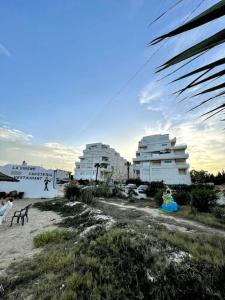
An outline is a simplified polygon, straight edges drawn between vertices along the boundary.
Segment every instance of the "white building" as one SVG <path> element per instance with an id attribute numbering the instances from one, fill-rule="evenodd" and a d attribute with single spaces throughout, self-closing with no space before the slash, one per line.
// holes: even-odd
<path id="1" fill-rule="evenodd" d="M 99 169 L 98 176 L 98 180 L 103 181 L 109 178 L 116 180 L 122 180 L 126 179 L 127 175 L 127 169 L 125 165 L 127 161 L 121 157 L 119 153 L 109 146 L 101 143 L 95 143 L 91 144 L 87 144 L 82 156 L 79 157 L 80 161 L 75 163 L 75 172 L 74 178 L 77 180 L 81 179 L 86 180 L 86 179 L 91 180 L 96 180 L 96 169 L 95 164 L 97 163 L 106 165 Z"/>
<path id="2" fill-rule="evenodd" d="M 136 158 L 133 159 L 134 165 L 134 170 L 136 174 L 141 180 L 150 182 L 153 181 L 163 181 L 167 184 L 191 184 L 191 180 L 189 172 L 189 165 L 186 161 L 189 156 L 185 151 L 187 147 L 186 145 L 176 145 L 176 138 L 170 139 L 168 133 L 163 135 L 154 135 L 143 137 L 138 146 L 138 150 L 136 153 Z"/>
<path id="3" fill-rule="evenodd" d="M 14 182 L 2 181 L 0 183 L 0 191 L 8 193 L 15 190 L 18 192 L 24 192 L 24 198 L 50 198 L 58 196 L 62 196 L 62 186 L 56 182 L 66 178 L 69 180 L 69 172 L 58 170 L 45 169 L 41 167 L 37 166 L 29 165 L 24 161 L 21 165 L 17 164 L 8 164 L 0 167 L 0 171 L 4 174 L 12 177 L 18 180 Z"/>

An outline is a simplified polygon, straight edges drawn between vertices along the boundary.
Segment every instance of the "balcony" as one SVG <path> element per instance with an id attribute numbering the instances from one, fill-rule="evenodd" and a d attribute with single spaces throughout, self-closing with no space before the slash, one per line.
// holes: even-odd
<path id="1" fill-rule="evenodd" d="M 186 159 L 190 156 L 186 153 L 162 153 L 160 154 L 150 154 L 145 157 L 143 156 L 138 157 L 133 159 L 133 162 L 141 162 L 155 160 L 173 159 Z"/>
<path id="2" fill-rule="evenodd" d="M 174 150 L 183 150 L 187 149 L 187 145 L 185 144 L 179 144 L 181 145 L 177 145 L 171 148 Z"/>
<path id="3" fill-rule="evenodd" d="M 187 163 L 177 163 L 176 161 L 176 166 L 180 169 L 187 169 L 191 166 Z"/>

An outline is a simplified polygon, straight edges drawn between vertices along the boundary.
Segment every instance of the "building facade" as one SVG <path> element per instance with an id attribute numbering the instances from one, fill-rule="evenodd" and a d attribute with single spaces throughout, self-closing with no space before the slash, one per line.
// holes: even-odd
<path id="1" fill-rule="evenodd" d="M 188 145 L 176 145 L 176 138 L 169 139 L 169 134 L 165 134 L 163 135 L 155 135 L 147 136 L 143 137 L 138 146 L 138 150 L 136 153 L 136 158 L 133 159 L 134 167 L 134 171 L 137 177 L 144 181 L 152 182 L 153 181 L 163 181 L 167 184 L 191 184 L 191 180 L 189 170 L 189 165 L 187 162 L 189 155 L 185 151 Z"/>
<path id="2" fill-rule="evenodd" d="M 58 184 L 62 179 L 69 181 L 69 172 L 61 170 L 56 170 L 46 169 L 42 167 L 29 165 L 24 160 L 22 164 L 7 164 L 3 166 L 0 166 L 0 172 L 6 175 L 10 176 L 15 179 L 15 182 L 1 181 L 0 184 L 0 191 L 8 193 L 11 191 L 15 190 L 18 192 L 24 192 L 24 198 L 50 198 L 63 195 L 62 191 L 63 191 L 62 185 Z"/>
<path id="3" fill-rule="evenodd" d="M 115 180 L 125 180 L 127 176 L 127 169 L 125 165 L 127 161 L 121 157 L 119 153 L 109 146 L 101 143 L 95 143 L 91 144 L 87 144 L 82 156 L 78 157 L 80 161 L 75 163 L 75 167 L 74 178 L 77 180 L 83 179 L 84 180 L 96 180 L 96 169 L 95 165 L 98 163 L 103 166 L 99 168 L 98 175 L 98 180 L 103 181 L 109 178 Z"/>

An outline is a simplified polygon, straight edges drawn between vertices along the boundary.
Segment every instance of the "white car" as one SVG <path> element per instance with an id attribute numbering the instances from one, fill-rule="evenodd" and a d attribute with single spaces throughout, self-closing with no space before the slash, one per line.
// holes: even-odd
<path id="1" fill-rule="evenodd" d="M 129 185 L 125 186 L 125 191 L 128 192 L 128 191 L 137 189 L 137 186 L 134 184 L 127 184 Z"/>
<path id="2" fill-rule="evenodd" d="M 148 185 L 140 185 L 137 189 L 137 190 L 146 191 L 148 189 Z"/>

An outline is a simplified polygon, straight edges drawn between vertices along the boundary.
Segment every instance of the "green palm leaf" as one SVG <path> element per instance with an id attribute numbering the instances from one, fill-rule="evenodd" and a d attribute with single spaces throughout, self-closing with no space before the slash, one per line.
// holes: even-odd
<path id="1" fill-rule="evenodd" d="M 216 73 L 215 73 L 212 75 L 199 81 L 193 83 L 191 86 L 192 87 L 196 86 L 203 83 L 213 79 L 216 78 L 223 77 L 221 76 L 225 75 L 225 70 L 221 70 L 223 71 L 220 71 Z"/>
<path id="2" fill-rule="evenodd" d="M 177 55 L 160 66 L 160 71 L 172 66 L 173 65 L 181 62 L 204 51 L 211 49 L 216 46 L 220 45 L 220 44 L 225 42 L 225 29 L 222 30 L 210 37 L 191 47 Z"/>
<path id="3" fill-rule="evenodd" d="M 225 88 L 225 83 L 221 83 L 223 84 L 220 84 L 205 90 L 199 93 L 194 95 L 194 97 L 197 96 L 202 95 L 206 93 L 212 92 L 220 89 Z"/>
<path id="4" fill-rule="evenodd" d="M 202 13 L 183 25 L 173 30 L 168 33 L 154 39 L 151 43 L 153 45 L 158 43 L 164 39 L 170 37 L 180 34 L 203 25 L 211 21 L 221 17 L 225 15 L 225 0 L 222 0 Z"/>
<path id="5" fill-rule="evenodd" d="M 189 111 L 191 111 L 197 108 L 211 100 L 212 100 L 221 96 L 225 94 L 225 91 L 222 92 L 212 97 L 208 98 L 208 99 L 203 101 L 199 104 L 191 108 Z"/>
<path id="6" fill-rule="evenodd" d="M 195 69 L 195 70 L 188 73 L 172 81 L 173 82 L 175 82 L 188 77 L 203 71 L 210 69 L 212 69 L 223 64 L 225 64 L 225 58 L 223 58 L 218 60 L 217 60 L 211 63 L 197 69 Z"/>

